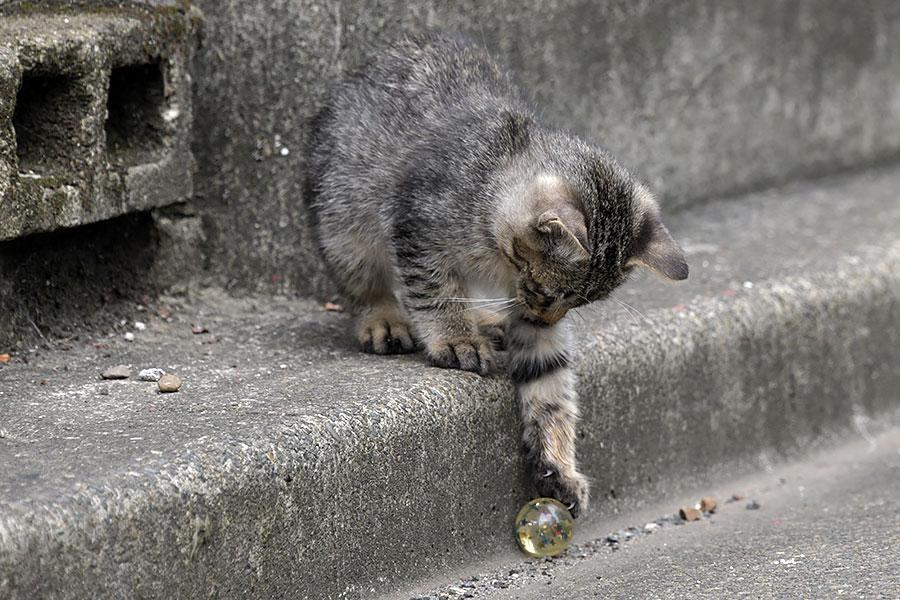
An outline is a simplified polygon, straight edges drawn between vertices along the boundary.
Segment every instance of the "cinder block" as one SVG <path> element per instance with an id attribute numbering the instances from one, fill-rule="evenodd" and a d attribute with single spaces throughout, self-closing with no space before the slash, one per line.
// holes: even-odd
<path id="1" fill-rule="evenodd" d="M 93 222 L 177 202 L 191 196 L 194 161 L 188 145 L 192 119 L 190 86 L 187 67 L 198 31 L 199 13 L 167 6 L 143 10 L 123 9 L 100 11 L 26 12 L 0 21 L 0 242 L 33 233 Z"/>

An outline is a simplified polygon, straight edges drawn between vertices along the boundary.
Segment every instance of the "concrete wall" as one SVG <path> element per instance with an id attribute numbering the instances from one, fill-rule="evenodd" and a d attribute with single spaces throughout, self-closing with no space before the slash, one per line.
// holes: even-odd
<path id="1" fill-rule="evenodd" d="M 192 150 L 197 162 L 190 202 L 179 210 L 179 219 L 164 223 L 177 251 L 150 249 L 157 272 L 168 273 L 167 284 L 199 275 L 226 288 L 328 296 L 335 293 L 308 238 L 302 206 L 306 122 L 319 106 L 330 83 L 401 32 L 436 27 L 464 31 L 485 42 L 497 59 L 510 67 L 544 110 L 546 120 L 602 143 L 652 185 L 670 211 L 706 198 L 898 159 L 900 149 L 900 4 L 892 0 L 850 1 L 793 0 L 656 2 L 625 0 L 462 1 L 458 2 L 382 0 L 277 0 L 272 2 L 199 0 L 195 4 L 204 14 L 202 43 L 188 75 L 195 105 Z M 133 187 L 135 200 L 123 202 L 110 211 L 84 210 L 73 219 L 51 219 L 36 227 L 21 225 L 22 209 L 5 200 L 7 236 L 89 221 L 184 200 L 190 156 L 183 156 Z M 50 7 L 113 13 L 128 5 L 188 12 L 182 0 L 43 2 L 0 1 L 0 16 Z M 0 266 L 24 264 L 15 246 L 0 244 Z M 0 102 L 0 130 L 8 132 L 11 110 Z M 60 320 L 48 309 L 39 325 L 55 330 Z M 151 217 L 147 240 L 160 238 L 160 220 Z M 10 146 L 0 134 L 0 157 L 9 156 Z M 0 52 L 0 63 L 9 66 L 13 50 Z M 8 69 L 0 69 L 0 80 L 16 80 Z M 39 248 L 61 243 L 49 237 Z M 78 200 L 90 205 L 95 196 L 85 195 Z M 98 301 L 85 310 L 105 310 Z M 0 315 L 0 330 L 10 328 Z"/>
<path id="2" fill-rule="evenodd" d="M 242 287 L 304 292 L 328 290 L 304 231 L 301 197 L 306 120 L 323 99 L 326 84 L 403 30 L 439 27 L 465 31 L 485 41 L 496 58 L 513 69 L 552 122 L 602 143 L 650 182 L 671 210 L 708 197 L 896 158 L 900 144 L 900 3 L 888 0 L 866 2 L 798 0 L 655 2 L 627 0 L 567 0 L 474 2 L 281 0 L 273 2 L 198 0 L 206 15 L 205 38 L 194 73 L 197 111 L 194 152 L 199 161 L 196 201 L 204 213 L 216 278 Z"/>
<path id="3" fill-rule="evenodd" d="M 0 241 L 98 221 L 185 200 L 192 195 L 193 160 L 188 148 L 193 118 L 188 70 L 196 19 L 174 9 L 159 8 L 147 11 L 116 10 L 48 14 L 32 9 L 0 19 Z"/>

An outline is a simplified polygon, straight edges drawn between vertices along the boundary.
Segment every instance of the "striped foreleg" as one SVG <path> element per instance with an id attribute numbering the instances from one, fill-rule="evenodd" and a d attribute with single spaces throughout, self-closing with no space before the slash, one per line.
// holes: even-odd
<path id="1" fill-rule="evenodd" d="M 553 497 L 567 505 L 575 516 L 587 507 L 589 496 L 588 480 L 578 470 L 575 455 L 576 426 L 579 414 L 575 374 L 569 363 L 569 334 L 565 323 L 542 327 L 523 322 L 512 324 L 507 339 L 507 346 L 510 356 L 510 375 L 517 385 L 529 469 L 540 494 Z"/>

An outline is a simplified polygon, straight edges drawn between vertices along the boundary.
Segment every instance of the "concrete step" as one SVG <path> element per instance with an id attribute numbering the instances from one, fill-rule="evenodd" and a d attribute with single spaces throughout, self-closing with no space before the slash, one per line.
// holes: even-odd
<path id="1" fill-rule="evenodd" d="M 134 312 L 145 328 L 111 323 L 105 337 L 57 342 L 57 350 L 19 353 L 0 365 L 0 598 L 138 597 L 367 598 L 407 588 L 413 581 L 516 552 L 509 525 L 519 506 L 532 496 L 522 464 L 514 389 L 504 376 L 487 377 L 426 367 L 420 355 L 385 358 L 357 353 L 347 314 L 320 311 L 312 301 L 269 297 L 234 298 L 214 289 Z M 897 406 L 900 352 L 900 168 L 761 193 L 668 216 L 671 231 L 684 245 L 692 266 L 691 280 L 680 285 L 639 277 L 617 295 L 632 308 L 609 303 L 576 316 L 583 411 L 579 447 L 582 464 L 593 481 L 594 504 L 578 527 L 586 529 L 608 516 L 722 477 L 744 473 L 832 438 L 863 416 L 877 416 Z M 98 371 L 121 362 L 137 369 L 157 366 L 180 376 L 185 385 L 175 394 L 160 395 L 152 382 L 100 380 Z"/>
<path id="2" fill-rule="evenodd" d="M 420 588 L 384 597 L 423 600 L 445 600 L 458 597 L 497 600 L 566 600 L 596 598 L 642 599 L 647 598 L 792 598 L 800 595 L 813 598 L 894 598 L 900 589 L 900 422 L 896 413 L 878 421 L 863 423 L 837 446 L 737 479 L 725 478 L 641 510 L 614 516 L 581 532 L 567 554 L 555 559 L 494 560 L 460 572 L 454 580 L 443 579 L 444 585 Z M 681 506 L 691 506 L 707 495 L 718 499 L 717 511 L 694 522 L 677 521 L 673 516 Z"/>

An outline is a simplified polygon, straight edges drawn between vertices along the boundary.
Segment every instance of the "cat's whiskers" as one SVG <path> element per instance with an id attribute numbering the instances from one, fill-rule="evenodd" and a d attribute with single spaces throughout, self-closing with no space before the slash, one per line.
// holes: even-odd
<path id="1" fill-rule="evenodd" d="M 462 311 L 483 310 L 487 310 L 500 313 L 505 315 L 509 309 L 511 309 L 518 303 L 518 299 L 505 297 L 491 298 L 448 297 L 438 298 L 434 300 L 452 303 L 466 304 L 470 305 Z"/>
<path id="2" fill-rule="evenodd" d="M 508 300 L 497 301 L 485 304 L 481 304 L 464 309 L 465 311 L 478 310 L 490 310 L 496 312 L 500 312 L 506 309 L 511 309 L 519 302 L 515 299 L 506 299 Z"/>
<path id="3" fill-rule="evenodd" d="M 613 301 L 626 310 L 626 311 L 635 323 L 636 325 L 640 325 L 635 317 L 633 313 L 637 313 L 644 321 L 644 322 L 649 324 L 651 322 L 643 313 L 633 306 L 629 304 L 619 300 L 613 297 L 608 298 Z"/>
<path id="4" fill-rule="evenodd" d="M 588 324 L 586 319 L 584 315 L 579 310 L 584 307 L 579 307 L 568 311 L 578 317 L 581 321 L 580 325 L 588 326 Z M 573 328 L 577 330 L 578 324 L 573 323 Z"/>
<path id="5" fill-rule="evenodd" d="M 490 298 L 479 298 L 457 297 L 446 297 L 444 298 L 435 298 L 435 300 L 439 300 L 453 302 L 481 303 L 505 301 L 510 301 L 515 299 L 506 297 Z"/>

